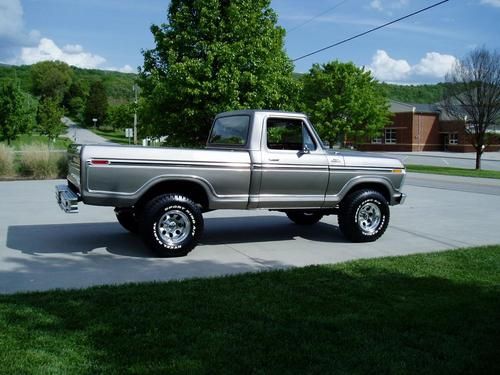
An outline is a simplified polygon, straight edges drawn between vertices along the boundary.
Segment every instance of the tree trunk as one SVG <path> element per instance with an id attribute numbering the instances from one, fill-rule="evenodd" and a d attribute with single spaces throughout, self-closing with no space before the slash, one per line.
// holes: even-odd
<path id="1" fill-rule="evenodd" d="M 481 161 L 482 151 L 476 151 L 476 164 L 475 168 L 476 170 L 480 170 L 481 168 Z"/>

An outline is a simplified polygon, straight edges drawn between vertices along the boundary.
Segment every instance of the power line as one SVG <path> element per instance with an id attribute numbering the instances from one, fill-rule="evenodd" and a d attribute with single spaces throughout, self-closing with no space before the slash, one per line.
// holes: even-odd
<path id="1" fill-rule="evenodd" d="M 411 17 L 418 14 L 426 11 L 443 4 L 450 0 L 444 0 L 439 2 L 432 5 L 409 14 L 379 26 L 366 31 L 333 44 L 304 55 L 294 59 L 291 61 L 295 62 L 318 53 L 345 43 L 378 30 L 400 21 Z"/>
<path id="2" fill-rule="evenodd" d="M 288 34 L 300 28 L 318 18 L 334 10 L 345 3 L 350 0 L 343 0 L 333 6 L 322 12 L 321 13 L 314 16 L 300 24 L 288 30 L 287 31 Z"/>

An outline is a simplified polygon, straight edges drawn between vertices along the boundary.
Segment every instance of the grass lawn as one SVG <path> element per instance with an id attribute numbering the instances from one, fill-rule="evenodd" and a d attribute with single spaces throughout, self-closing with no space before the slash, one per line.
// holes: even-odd
<path id="1" fill-rule="evenodd" d="M 76 291 L 60 291 L 0 296 L 0 368 L 2 373 L 45 373 L 56 374 L 133 373 L 178 374 L 193 373 L 228 374 L 251 373 L 259 374 L 404 373 L 424 373 L 428 374 L 459 373 L 500 374 L 500 245 L 432 254 L 359 261 L 330 266 L 317 266 L 281 271 L 188 281 L 105 287 Z"/>
<path id="2" fill-rule="evenodd" d="M 125 132 L 123 129 L 117 130 L 113 130 L 110 128 L 102 128 L 98 129 L 90 128 L 86 128 L 99 136 L 103 137 L 112 142 L 120 144 L 129 144 L 129 141 L 127 137 L 125 137 Z M 130 144 L 133 144 L 133 138 L 130 139 Z"/>
<path id="3" fill-rule="evenodd" d="M 20 150 L 22 146 L 27 145 L 40 144 L 45 145 L 49 145 L 48 137 L 44 135 L 34 133 L 32 134 L 23 134 L 19 136 L 16 140 L 12 141 L 10 147 L 16 150 Z M 50 144 L 52 149 L 66 149 L 73 142 L 69 139 L 64 137 L 60 137 L 56 139 L 56 142 L 51 142 Z M 0 142 L 6 145 L 7 145 L 7 142 Z"/>
<path id="4" fill-rule="evenodd" d="M 500 179 L 500 171 L 467 169 L 447 167 L 430 166 L 422 165 L 406 165 L 407 171 L 411 172 L 424 173 L 436 174 L 456 176 L 489 178 L 496 179 Z"/>

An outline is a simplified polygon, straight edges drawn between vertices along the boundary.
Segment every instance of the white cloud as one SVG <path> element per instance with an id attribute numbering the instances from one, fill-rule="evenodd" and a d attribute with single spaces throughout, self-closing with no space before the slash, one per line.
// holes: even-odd
<path id="1" fill-rule="evenodd" d="M 31 46 L 37 43 L 40 35 L 38 31 L 34 30 L 29 32 L 25 30 L 23 18 L 23 9 L 20 0 L 0 0 L 0 61 L 14 61 L 19 47 L 22 46 Z"/>
<path id="2" fill-rule="evenodd" d="M 373 57 L 371 65 L 368 68 L 373 74 L 376 78 L 382 81 L 397 81 L 405 79 L 409 74 L 411 70 L 410 64 L 405 60 L 397 60 L 392 58 L 388 55 L 386 51 L 382 50 L 378 50 Z"/>
<path id="3" fill-rule="evenodd" d="M 381 0 L 374 0 L 370 2 L 370 7 L 377 10 L 382 11 L 383 9 L 382 3 Z"/>
<path id="4" fill-rule="evenodd" d="M 436 78 L 441 78 L 445 76 L 449 72 L 456 62 L 457 60 L 454 56 L 445 54 L 441 54 L 437 52 L 428 52 L 425 57 L 421 59 L 419 63 L 413 67 L 413 71 L 418 75 L 426 76 Z"/>
<path id="5" fill-rule="evenodd" d="M 46 38 L 42 38 L 37 47 L 22 47 L 19 59 L 19 63 L 28 65 L 43 61 L 52 61 L 56 60 L 66 62 L 67 64 L 76 66 L 82 68 L 98 68 L 98 66 L 106 62 L 106 59 L 98 55 L 95 55 L 88 52 L 84 52 L 82 47 L 78 45 L 68 45 L 61 49 L 50 39 Z"/>
<path id="6" fill-rule="evenodd" d="M 36 30 L 30 30 L 29 32 L 24 23 L 24 14 L 21 0 L 0 0 L 0 62 L 11 64 L 33 64 L 41 61 L 52 60 L 59 60 L 71 65 L 83 68 L 94 68 L 99 69 L 107 61 L 104 57 L 85 51 L 83 47 L 79 44 L 70 44 L 60 47 L 52 40 L 42 36 L 40 32 Z M 133 72 L 134 70 L 131 66 L 127 65 L 114 70 L 126 72 Z"/>
<path id="7" fill-rule="evenodd" d="M 127 64 L 120 68 L 112 67 L 107 67 L 103 69 L 105 70 L 122 72 L 123 73 L 134 73 L 135 71 L 135 69 L 131 67 L 131 66 Z"/>
<path id="8" fill-rule="evenodd" d="M 500 0 L 481 0 L 481 4 L 491 5 L 492 6 L 496 7 L 500 7 Z"/>
<path id="9" fill-rule="evenodd" d="M 74 45 L 69 44 L 67 45 L 66 45 L 61 49 L 65 52 L 72 54 L 80 53 L 83 52 L 83 48 L 82 46 L 78 44 Z"/>
<path id="10" fill-rule="evenodd" d="M 389 82 L 411 81 L 417 78 L 422 79 L 443 79 L 453 66 L 457 60 L 453 55 L 441 54 L 437 52 L 429 52 L 416 64 L 412 66 L 407 60 L 402 59 L 398 60 L 393 58 L 384 50 L 378 50 L 372 58 L 371 64 L 367 67 L 378 80 Z"/>
<path id="11" fill-rule="evenodd" d="M 20 33 L 23 29 L 23 10 L 21 5 L 20 0 L 0 0 L 0 38 L 10 37 L 14 37 Z"/>
<path id="12" fill-rule="evenodd" d="M 400 9 L 408 5 L 409 1 L 410 0 L 372 0 L 370 3 L 370 8 L 374 9 L 381 12 L 388 11 L 393 10 Z"/>

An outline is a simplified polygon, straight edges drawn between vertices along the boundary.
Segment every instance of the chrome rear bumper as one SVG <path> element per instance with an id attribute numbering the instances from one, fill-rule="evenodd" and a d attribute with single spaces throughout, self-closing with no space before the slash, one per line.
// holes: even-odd
<path id="1" fill-rule="evenodd" d="M 79 211 L 78 205 L 79 197 L 69 186 L 65 185 L 57 185 L 55 188 L 56 198 L 57 202 L 62 210 L 68 213 L 78 213 Z"/>

